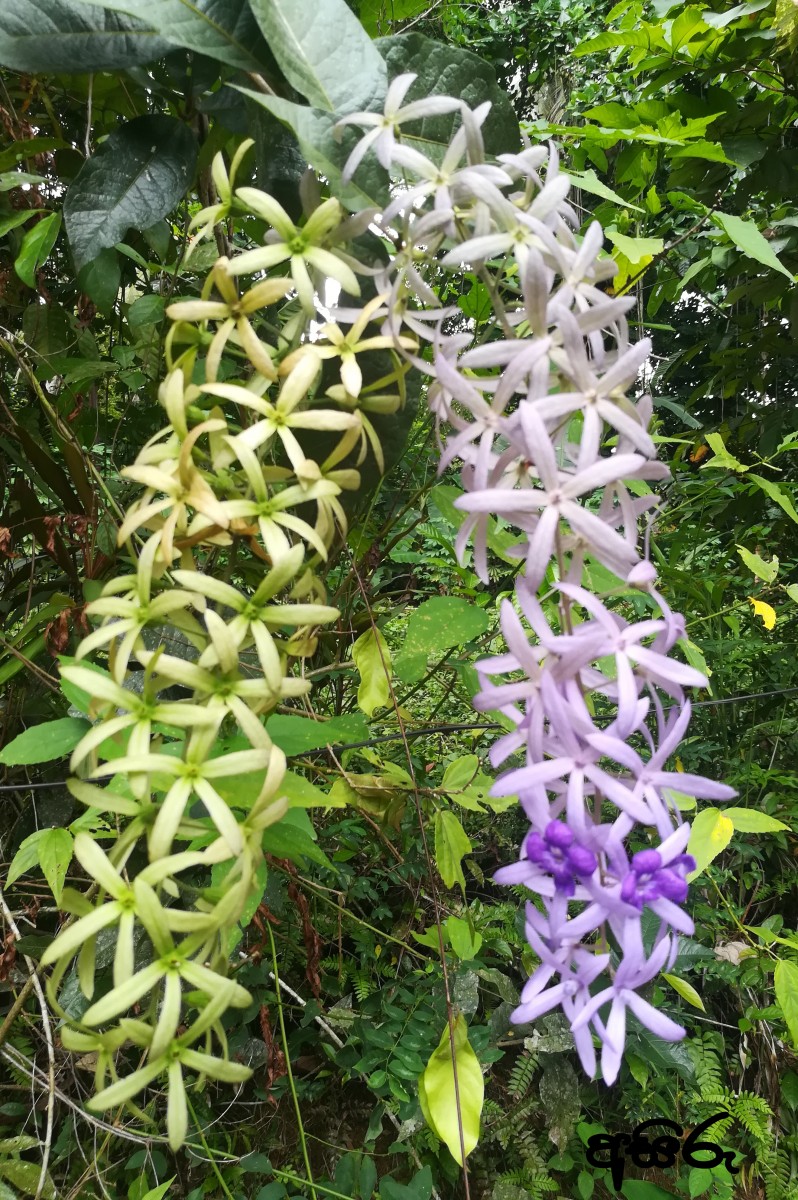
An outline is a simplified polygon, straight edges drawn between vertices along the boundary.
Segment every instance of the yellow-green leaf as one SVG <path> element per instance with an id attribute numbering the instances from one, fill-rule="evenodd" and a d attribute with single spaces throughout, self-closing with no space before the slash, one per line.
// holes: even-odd
<path id="1" fill-rule="evenodd" d="M 778 573 L 779 567 L 779 558 L 774 555 L 769 563 L 764 560 L 757 554 L 738 545 L 736 549 L 744 563 L 752 573 L 765 582 L 770 583 L 774 581 Z"/>
<path id="2" fill-rule="evenodd" d="M 647 265 L 653 258 L 664 250 L 664 241 L 659 238 L 640 237 L 630 238 L 611 227 L 606 230 L 606 235 L 609 240 L 616 248 L 632 265 L 640 267 Z"/>
<path id="3" fill-rule="evenodd" d="M 388 707 L 391 694 L 389 682 L 391 667 L 391 656 L 384 638 L 378 629 L 372 627 L 358 638 L 352 647 L 352 656 L 361 677 L 357 695 L 358 706 L 370 718 L 377 707 Z"/>
<path id="4" fill-rule="evenodd" d="M 73 839 L 68 830 L 61 828 L 51 828 L 44 831 L 37 847 L 40 866 L 56 901 L 60 901 L 67 870 L 73 856 Z"/>
<path id="5" fill-rule="evenodd" d="M 798 1047 L 798 966 L 793 962 L 781 960 L 776 965 L 774 978 L 776 997 L 778 1003 L 781 1008 L 795 1046 Z"/>
<path id="6" fill-rule="evenodd" d="M 444 1030 L 438 1046 L 431 1056 L 424 1072 L 419 1081 L 419 1099 L 425 1119 L 430 1128 L 447 1147 L 459 1166 L 463 1165 L 463 1148 L 467 1157 L 476 1146 L 479 1138 L 479 1126 L 484 1097 L 484 1082 L 479 1062 L 469 1042 L 465 1019 L 461 1014 L 454 1023 L 452 1039 L 448 1024 Z M 457 1090 L 455 1090 L 454 1067 L 457 1071 Z M 458 1096 L 460 1109 L 458 1121 Z M 462 1147 L 460 1130 L 462 1122 Z"/>
<path id="7" fill-rule="evenodd" d="M 446 767 L 440 790 L 447 792 L 459 792 L 468 787 L 475 777 L 479 767 L 479 760 L 477 755 L 469 754 L 460 757 Z"/>
<path id="8" fill-rule="evenodd" d="M 756 809 L 735 807 L 724 809 L 724 815 L 732 822 L 736 832 L 751 833 L 765 833 L 776 832 L 789 829 L 788 825 Z"/>
<path id="9" fill-rule="evenodd" d="M 731 820 L 716 808 L 708 808 L 699 813 L 693 822 L 687 852 L 696 860 L 696 869 L 687 876 L 688 882 L 696 878 L 706 867 L 728 844 L 734 832 L 734 826 Z"/>
<path id="10" fill-rule="evenodd" d="M 483 942 L 483 938 L 480 933 L 472 929 L 468 921 L 462 918 L 451 916 L 446 920 L 446 928 L 451 946 L 458 958 L 465 961 L 475 958 Z"/>
<path id="11" fill-rule="evenodd" d="M 674 789 L 667 788 L 663 790 L 666 798 L 676 806 L 680 812 L 686 812 L 691 811 L 697 807 L 697 803 L 695 798 Z"/>
<path id="12" fill-rule="evenodd" d="M 435 819 L 435 854 L 437 866 L 444 884 L 448 887 L 452 887 L 458 882 L 464 894 L 465 891 L 465 881 L 462 870 L 462 858 L 473 848 L 458 818 L 452 813 L 446 810 L 438 810 Z"/>
<path id="13" fill-rule="evenodd" d="M 687 981 L 677 976 L 663 972 L 663 977 L 677 993 L 688 1003 L 704 1012 L 705 1007 L 700 996 L 694 987 Z"/>
<path id="14" fill-rule="evenodd" d="M 772 630 L 775 625 L 777 617 L 776 613 L 772 606 L 763 601 L 758 600 L 753 597 L 748 597 L 750 603 L 752 604 L 755 614 L 761 618 L 767 630 Z"/>
<path id="15" fill-rule="evenodd" d="M 718 433 L 708 433 L 705 440 L 712 450 L 714 457 L 708 460 L 700 469 L 711 468 L 718 468 L 732 471 L 736 473 L 744 473 L 748 471 L 749 467 L 741 463 L 737 458 L 730 454 L 726 448 L 722 435 Z"/>

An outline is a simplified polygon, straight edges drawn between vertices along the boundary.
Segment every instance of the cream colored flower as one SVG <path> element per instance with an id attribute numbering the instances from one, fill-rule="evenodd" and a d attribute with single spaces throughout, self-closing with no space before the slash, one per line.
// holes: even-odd
<path id="1" fill-rule="evenodd" d="M 260 340 L 249 319 L 252 314 L 281 300 L 293 288 L 293 281 L 287 278 L 267 279 L 257 284 L 239 298 L 230 270 L 230 260 L 222 256 L 215 265 L 203 289 L 203 296 L 199 300 L 176 302 L 167 308 L 166 313 L 173 321 L 181 323 L 198 323 L 205 329 L 209 321 L 220 322 L 208 349 L 204 364 L 207 381 L 214 382 L 217 378 L 221 358 L 228 341 L 232 341 L 242 349 L 253 366 L 268 379 L 275 381 L 277 374 L 269 348 Z M 223 299 L 217 301 L 206 298 L 214 286 Z"/>
<path id="2" fill-rule="evenodd" d="M 160 532 L 158 556 L 168 566 L 174 558 L 174 538 L 187 531 L 191 509 L 205 518 L 209 528 L 226 529 L 228 522 L 223 506 L 192 460 L 191 453 L 197 439 L 205 433 L 226 428 L 223 421 L 205 421 L 193 429 L 183 442 L 178 459 L 162 463 L 159 467 L 137 464 L 120 471 L 123 476 L 141 484 L 147 489 L 144 496 L 129 510 L 117 536 L 120 546 L 139 528 L 157 528 Z"/>
<path id="3" fill-rule="evenodd" d="M 344 212 L 338 200 L 330 199 L 321 204 L 308 218 L 302 227 L 295 225 L 281 205 L 271 196 L 257 189 L 247 187 L 236 190 L 235 196 L 242 206 L 270 224 L 274 231 L 263 248 L 243 252 L 232 259 L 229 270 L 232 275 L 247 274 L 267 269 L 289 260 L 292 277 L 303 309 L 309 315 L 315 315 L 315 290 L 309 269 L 315 269 L 323 276 L 334 279 L 351 295 L 360 295 L 360 287 L 355 273 L 338 251 L 325 248 L 325 244 L 344 218 Z"/>

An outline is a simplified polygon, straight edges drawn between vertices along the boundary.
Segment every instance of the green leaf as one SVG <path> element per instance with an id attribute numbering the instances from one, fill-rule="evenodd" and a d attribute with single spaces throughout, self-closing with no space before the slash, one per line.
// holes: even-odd
<path id="1" fill-rule="evenodd" d="M 83 267 L 76 277 L 79 289 L 87 295 L 101 312 L 107 315 L 112 311 L 116 300 L 121 280 L 121 267 L 117 253 L 114 249 L 107 247 Z"/>
<path id="2" fill-rule="evenodd" d="M 580 1171 L 577 1180 L 577 1187 L 582 1200 L 591 1200 L 595 1185 L 593 1176 L 584 1171 Z"/>
<path id="3" fill-rule="evenodd" d="M 14 264 L 17 275 L 31 288 L 36 287 L 36 272 L 48 259 L 60 232 L 62 218 L 60 211 L 50 214 L 32 227 L 24 236 L 20 250 Z"/>
<path id="4" fill-rule="evenodd" d="M 40 1149 L 40 1143 L 38 1139 L 29 1135 L 20 1134 L 9 1138 L 0 1139 L 0 1154 L 5 1154 L 18 1153 L 35 1148 Z"/>
<path id="5" fill-rule="evenodd" d="M 741 558 L 750 571 L 756 576 L 766 582 L 771 583 L 775 580 L 779 569 L 779 557 L 773 556 L 769 564 L 757 554 L 738 545 L 736 549 Z"/>
<path id="6" fill-rule="evenodd" d="M 484 1097 L 484 1082 L 479 1062 L 469 1042 L 465 1018 L 461 1014 L 455 1020 L 451 1038 L 449 1024 L 445 1027 L 438 1046 L 431 1056 L 419 1081 L 419 1097 L 425 1120 L 437 1137 L 444 1142 L 458 1165 L 463 1166 L 463 1148 L 467 1157 L 476 1146 L 479 1138 L 479 1126 Z M 458 1096 L 462 1126 L 462 1148 L 457 1103 Z M 457 1073 L 457 1091 L 455 1091 L 455 1068 Z"/>
<path id="7" fill-rule="evenodd" d="M 60 903 L 61 895 L 68 868 L 73 856 L 73 838 L 68 830 L 61 828 L 53 828 L 42 831 L 44 835 L 37 845 L 39 864 L 57 903 Z"/>
<path id="8" fill-rule="evenodd" d="M 791 584 L 787 585 L 785 589 L 791 600 L 798 604 L 798 584 Z"/>
<path id="9" fill-rule="evenodd" d="M 308 718 L 283 715 L 272 716 L 267 723 L 266 728 L 269 735 L 277 746 L 289 757 L 298 756 L 307 751 L 330 745 L 335 746 L 342 743 L 365 741 L 369 735 L 368 726 L 363 716 L 358 713 L 334 718 L 325 722 L 314 721 Z"/>
<path id="10" fill-rule="evenodd" d="M 373 108 L 383 99 L 387 86 L 386 66 L 377 48 L 344 0 L 250 0 L 255 17 L 288 82 L 315 107 L 339 114 Z"/>
<path id="11" fill-rule="evenodd" d="M 488 155 L 519 151 L 520 135 L 518 121 L 506 92 L 498 86 L 493 70 L 488 63 L 470 51 L 448 45 L 415 32 L 409 32 L 379 39 L 374 43 L 387 63 L 389 81 L 408 71 L 418 75 L 407 94 L 405 103 L 437 95 L 454 95 L 474 109 L 487 100 L 493 105 L 481 130 Z M 449 142 L 455 121 L 452 116 L 440 116 L 402 125 L 402 140 L 430 158 L 440 161 Z"/>
<path id="12" fill-rule="evenodd" d="M 688 1177 L 688 1187 L 691 1200 L 707 1191 L 716 1179 L 712 1171 L 706 1168 L 691 1168 Z"/>
<path id="13" fill-rule="evenodd" d="M 457 597 L 434 597 L 412 610 L 408 622 L 404 643 L 395 665 L 397 675 L 406 683 L 415 682 L 424 676 L 428 657 L 466 643 L 485 631 L 489 624 L 488 615 L 464 599 Z"/>
<path id="14" fill-rule="evenodd" d="M 706 1011 L 704 1004 L 700 996 L 694 987 L 688 982 L 678 976 L 667 973 L 663 973 L 663 977 L 670 985 L 686 1002 L 702 1011 Z"/>
<path id="15" fill-rule="evenodd" d="M 726 155 L 721 145 L 704 139 L 701 139 L 690 143 L 670 153 L 670 158 L 674 160 L 689 158 L 698 158 L 706 161 L 719 162 L 733 165 Z"/>
<path id="16" fill-rule="evenodd" d="M 105 11 L 81 0 L 4 0 L 0 12 L 0 64 L 15 71 L 34 73 L 54 73 L 97 72 L 130 69 L 163 56 L 169 48 L 168 42 L 157 36 L 153 28 L 129 16 Z"/>
<path id="17" fill-rule="evenodd" d="M 34 215 L 45 210 L 40 209 L 27 209 L 23 211 L 14 213 L 0 219 L 0 237 L 5 237 L 9 232 L 25 223 Z"/>
<path id="18" fill-rule="evenodd" d="M 197 155 L 197 142 L 185 124 L 165 116 L 137 117 L 111 133 L 94 156 L 83 165 L 68 190 L 64 207 L 67 230 L 77 271 L 97 257 L 100 252 L 121 242 L 128 229 L 144 230 L 170 212 L 179 203 L 191 182 Z"/>
<path id="19" fill-rule="evenodd" d="M 685 877 L 689 881 L 694 880 L 705 868 L 728 844 L 734 832 L 734 824 L 719 809 L 709 808 L 701 811 L 693 822 L 686 852 L 696 860 L 696 869 Z"/>
<path id="20" fill-rule="evenodd" d="M 465 894 L 465 881 L 462 870 L 462 858 L 471 851 L 472 846 L 458 818 L 452 813 L 446 810 L 439 810 L 435 816 L 435 855 L 437 867 L 446 887 L 452 888 L 457 882 Z"/>
<path id="21" fill-rule="evenodd" d="M 774 979 L 776 997 L 791 1035 L 794 1045 L 798 1048 L 798 967 L 793 961 L 779 960 L 776 965 Z"/>
<path id="22" fill-rule="evenodd" d="M 30 728 L 15 738 L 0 751 L 0 764 L 12 766 L 33 764 L 52 761 L 64 758 L 72 751 L 91 726 L 89 722 L 78 718 L 67 717 L 39 724 Z"/>
<path id="23" fill-rule="evenodd" d="M 440 789 L 445 792 L 460 792 L 466 789 L 473 781 L 479 769 L 479 758 L 474 753 L 460 757 L 446 767 Z"/>
<path id="24" fill-rule="evenodd" d="M 172 1178 L 154 1188 L 148 1190 L 141 1198 L 141 1200 L 162 1200 L 167 1194 L 171 1185 L 176 1177 Z"/>
<path id="25" fill-rule="evenodd" d="M 429 0 L 387 0 L 360 0 L 359 13 L 361 22 L 369 35 L 375 38 L 382 34 L 387 32 L 387 26 L 395 22 L 406 20 L 418 16 L 429 8 Z"/>
<path id="26" fill-rule="evenodd" d="M 361 678 L 357 694 L 358 705 L 368 717 L 372 716 L 376 708 L 389 706 L 391 699 L 390 677 L 391 669 L 391 655 L 382 633 L 375 627 L 371 627 L 356 640 L 352 648 L 352 656 Z"/>
<path id="27" fill-rule="evenodd" d="M 620 33 L 614 33 L 606 32 L 582 42 L 573 48 L 570 52 L 573 57 L 582 57 L 589 54 L 598 53 L 608 49 L 624 46 L 632 47 L 651 48 L 652 40 L 650 30 L 645 31 L 639 30 Z"/>
<path id="28" fill-rule="evenodd" d="M 674 1200 L 675 1193 L 667 1191 L 655 1184 L 642 1180 L 627 1179 L 623 1184 L 621 1191 L 626 1200 Z"/>
<path id="29" fill-rule="evenodd" d="M 749 833 L 768 833 L 789 830 L 789 826 L 777 819 L 756 809 L 734 807 L 724 809 L 724 814 L 732 823 L 736 832 Z"/>
<path id="30" fill-rule="evenodd" d="M 748 474 L 748 480 L 754 483 L 792 519 L 798 525 L 798 513 L 789 495 L 778 485 L 772 481 L 754 474 Z"/>
<path id="31" fill-rule="evenodd" d="M 346 802 L 335 798 L 321 790 L 308 780 L 301 776 L 291 772 L 287 772 L 280 786 L 280 793 L 287 798 L 291 807 L 304 808 L 323 807 L 321 808 L 345 807 Z"/>
<path id="32" fill-rule="evenodd" d="M 782 274 L 793 282 L 793 275 L 780 261 L 766 239 L 753 221 L 743 219 L 735 215 L 711 212 L 711 218 L 714 224 L 724 231 L 729 239 L 745 256 Z"/>
<path id="33" fill-rule="evenodd" d="M 568 171 L 569 176 L 576 187 L 588 193 L 613 202 L 627 209 L 639 212 L 644 212 L 642 208 L 626 200 L 600 180 L 592 168 L 582 172 Z"/>
<path id="34" fill-rule="evenodd" d="M 6 193 L 15 189 L 23 184 L 37 184 L 45 182 L 44 177 L 23 172 L 14 171 L 0 173 L 0 193 Z"/>
<path id="35" fill-rule="evenodd" d="M 332 871 L 336 870 L 335 866 L 315 843 L 315 833 L 306 814 L 303 809 L 290 809 L 281 820 L 264 830 L 262 843 L 264 851 L 279 858 L 288 858 L 304 867 L 306 858 Z"/>
<path id="36" fill-rule="evenodd" d="M 402 1184 L 395 1181 L 389 1176 L 382 1177 L 379 1181 L 379 1193 L 381 1200 L 430 1200 L 433 1183 L 431 1168 L 427 1166 L 418 1171 L 409 1184 Z"/>
<path id="37" fill-rule="evenodd" d="M 40 1165 L 35 1163 L 22 1160 L 10 1160 L 0 1163 L 0 1176 L 6 1179 L 20 1191 L 27 1195 L 36 1195 L 41 1173 Z M 41 1194 L 42 1200 L 54 1200 L 55 1190 L 52 1180 L 47 1176 Z"/>
<path id="38" fill-rule="evenodd" d="M 165 0 L 87 0 L 90 4 L 132 15 L 152 26 L 160 37 L 170 43 L 246 71 L 259 72 L 268 61 L 268 52 L 247 0 Z"/>
<path id="39" fill-rule="evenodd" d="M 450 943 L 455 954 L 463 961 L 475 958 L 483 942 L 483 936 L 471 928 L 468 921 L 454 916 L 449 916 L 445 923 Z"/>
<path id="40" fill-rule="evenodd" d="M 19 877 L 38 866 L 39 860 L 39 843 L 48 830 L 37 830 L 22 841 L 9 867 L 6 883 L 10 887 Z"/>

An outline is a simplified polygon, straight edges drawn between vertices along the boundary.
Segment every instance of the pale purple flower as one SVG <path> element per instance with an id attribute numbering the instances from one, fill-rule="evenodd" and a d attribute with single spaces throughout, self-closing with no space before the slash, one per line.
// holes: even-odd
<path id="1" fill-rule="evenodd" d="M 603 1080 L 611 1085 L 617 1077 L 622 1059 L 626 1033 L 627 1009 L 632 1011 L 641 1023 L 658 1037 L 670 1042 L 682 1040 L 686 1030 L 638 995 L 638 990 L 660 973 L 673 949 L 670 939 L 666 937 L 655 947 L 647 962 L 641 955 L 625 956 L 617 969 L 611 985 L 586 1002 L 572 1022 L 572 1031 L 575 1035 L 597 1017 L 600 1010 L 609 1002 L 611 1009 L 606 1025 L 595 1023 L 603 1044 L 601 1063 Z"/>
<path id="2" fill-rule="evenodd" d="M 455 112 L 461 109 L 463 102 L 452 97 L 442 96 L 431 96 L 403 105 L 404 98 L 417 77 L 415 73 L 406 73 L 396 77 L 388 87 L 382 112 L 357 112 L 346 115 L 335 124 L 336 132 L 351 123 L 369 130 L 359 141 L 347 160 L 343 172 L 344 182 L 350 179 L 368 151 L 372 148 L 380 163 L 386 168 L 390 167 L 397 133 L 404 122 Z"/>

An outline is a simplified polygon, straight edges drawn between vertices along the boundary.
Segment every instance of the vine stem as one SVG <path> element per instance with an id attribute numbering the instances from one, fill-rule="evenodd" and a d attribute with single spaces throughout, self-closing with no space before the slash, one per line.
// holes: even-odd
<path id="1" fill-rule="evenodd" d="M 363 600 L 366 607 L 397 720 L 404 747 L 408 771 L 413 783 L 413 795 L 428 873 L 438 938 L 448 1024 L 454 1088 L 463 1176 L 463 1192 L 465 1200 L 470 1200 L 470 1189 L 465 1147 L 461 1100 L 455 1048 L 455 1024 L 443 938 L 438 891 L 420 801 L 420 792 L 416 779 L 409 743 L 384 656 L 371 606 L 354 557 L 347 549 L 350 564 Z"/>
<path id="2" fill-rule="evenodd" d="M 192 1104 L 190 1098 L 186 1095 L 187 1106 L 192 1118 L 203 1148 L 207 1156 L 214 1174 L 225 1196 L 230 1200 L 235 1200 L 226 1183 L 223 1176 L 219 1170 L 203 1132 Z"/>
<path id="3" fill-rule="evenodd" d="M 273 965 L 273 979 L 277 985 L 275 990 L 282 1044 L 285 1058 L 286 1070 L 295 1111 L 300 1142 L 307 1175 L 307 1180 L 313 1200 L 317 1200 L 317 1196 L 302 1119 L 300 1106 L 296 1090 L 292 1069 L 285 1025 L 275 943 L 270 923 L 266 922 L 266 929 L 268 933 Z"/>
<path id="4" fill-rule="evenodd" d="M 42 1197 L 47 1180 L 47 1174 L 52 1143 L 55 1096 L 55 1068 L 53 1034 L 47 1005 L 35 963 L 27 956 L 23 956 L 30 975 L 30 980 L 38 1001 L 47 1049 L 48 1063 L 48 1090 L 46 1131 L 42 1151 L 40 1174 L 35 1193 L 34 1200 L 38 1200 Z M 16 941 L 20 940 L 21 934 L 0 888 L 0 908 Z"/>

